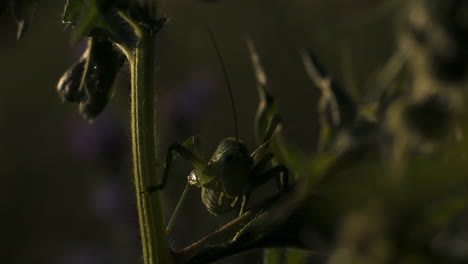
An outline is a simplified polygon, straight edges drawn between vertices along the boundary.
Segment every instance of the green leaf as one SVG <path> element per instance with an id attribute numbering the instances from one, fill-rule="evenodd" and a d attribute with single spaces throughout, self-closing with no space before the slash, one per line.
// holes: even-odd
<path id="1" fill-rule="evenodd" d="M 33 0 L 13 0 L 9 3 L 11 3 L 11 7 L 12 13 L 16 21 L 18 29 L 17 32 L 17 38 L 18 40 L 22 38 L 32 22 L 35 11 L 37 6 L 37 2 Z"/>
<path id="2" fill-rule="evenodd" d="M 84 2 L 84 0 L 67 0 L 62 18 L 62 23 L 63 23 L 67 25 L 75 26 L 79 19 Z"/>

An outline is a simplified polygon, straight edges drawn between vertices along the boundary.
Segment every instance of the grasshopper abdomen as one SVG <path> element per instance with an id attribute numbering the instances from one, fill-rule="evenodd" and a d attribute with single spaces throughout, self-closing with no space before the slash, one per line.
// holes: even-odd
<path id="1" fill-rule="evenodd" d="M 238 198 L 230 198 L 225 195 L 220 188 L 219 190 L 215 190 L 206 188 L 202 188 L 201 194 L 201 198 L 204 205 L 205 205 L 209 212 L 215 215 L 222 215 L 227 213 L 231 211 L 236 207 Z"/>

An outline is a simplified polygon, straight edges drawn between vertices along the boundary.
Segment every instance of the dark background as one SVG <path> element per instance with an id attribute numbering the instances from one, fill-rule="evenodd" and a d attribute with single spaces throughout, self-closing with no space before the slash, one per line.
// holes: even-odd
<path id="1" fill-rule="evenodd" d="M 137 221 L 132 180 L 131 158 L 129 150 L 129 83 L 126 68 L 119 76 L 114 96 L 103 114 L 90 125 L 80 117 L 75 106 L 62 103 L 55 90 L 58 79 L 79 55 L 84 45 L 71 46 L 70 33 L 61 23 L 61 14 L 65 1 L 54 0 L 40 2 L 32 27 L 24 38 L 17 42 L 14 21 L 8 13 L 0 17 L 0 78 L 1 82 L 0 109 L 0 160 L 1 252 L 3 263 L 137 263 L 140 258 Z M 389 5 L 389 1 L 361 0 L 229 0 L 212 3 L 184 0 L 174 0 L 160 5 L 161 13 L 170 17 L 170 21 L 158 37 L 156 80 L 160 156 L 172 141 L 181 141 L 192 135 L 201 135 L 205 155 L 210 156 L 221 139 L 234 134 L 231 110 L 220 67 L 207 31 L 208 26 L 214 31 L 231 80 L 238 113 L 240 136 L 251 148 L 255 148 L 253 125 L 258 100 L 254 76 L 245 42 L 247 35 L 255 42 L 283 118 L 283 133 L 305 152 L 313 154 L 317 135 L 316 103 L 319 93 L 305 75 L 298 52 L 299 48 L 308 47 L 313 49 L 323 63 L 333 74 L 361 103 L 370 101 L 366 94 L 379 67 L 383 65 L 396 46 L 395 34 L 399 7 Z M 177 248 L 185 246 L 232 219 L 233 215 L 219 218 L 209 214 L 201 203 L 198 190 L 193 189 L 177 222 L 172 244 Z M 168 219 L 176 203 L 190 169 L 188 162 L 176 161 L 168 186 L 163 192 L 163 202 Z M 260 263 L 260 257 L 249 257 L 252 263 Z"/>

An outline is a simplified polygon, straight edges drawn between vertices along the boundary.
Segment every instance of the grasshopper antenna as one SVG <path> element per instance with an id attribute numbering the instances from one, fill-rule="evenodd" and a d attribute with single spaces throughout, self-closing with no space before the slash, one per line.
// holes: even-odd
<path id="1" fill-rule="evenodd" d="M 219 60 L 222 69 L 230 99 L 234 122 L 235 129 L 236 141 L 239 141 L 239 137 L 238 126 L 236 110 L 232 90 L 226 68 L 219 49 L 216 40 L 212 31 L 209 27 L 208 31 L 213 44 Z"/>

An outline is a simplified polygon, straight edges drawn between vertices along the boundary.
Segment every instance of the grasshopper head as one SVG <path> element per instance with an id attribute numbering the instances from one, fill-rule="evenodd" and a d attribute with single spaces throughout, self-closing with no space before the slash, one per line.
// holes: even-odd
<path id="1" fill-rule="evenodd" d="M 248 188 L 249 178 L 253 164 L 253 160 L 250 156 L 248 149 L 244 143 L 233 138 L 227 138 L 222 140 L 215 152 L 210 162 L 210 166 L 216 168 L 217 177 L 221 184 L 223 190 L 227 197 L 231 198 L 244 194 Z"/>

